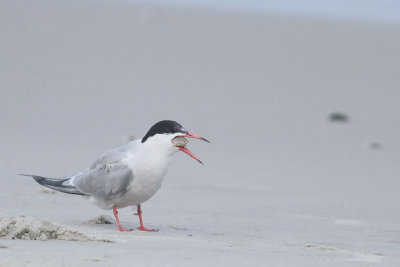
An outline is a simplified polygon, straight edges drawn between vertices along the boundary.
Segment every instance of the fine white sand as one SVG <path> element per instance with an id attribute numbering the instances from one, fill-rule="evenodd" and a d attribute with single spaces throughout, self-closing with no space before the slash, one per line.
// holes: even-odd
<path id="1" fill-rule="evenodd" d="M 0 9 L 0 204 L 0 266 L 308 266 L 400 266 L 400 123 L 400 74 L 400 25 L 287 16 L 235 11 L 227 12 L 198 8 L 148 5 L 106 1 L 17 1 L 5 0 Z M 105 224 L 112 212 L 98 209 L 82 197 L 45 190 L 31 179 L 16 174 L 29 173 L 55 177 L 72 175 L 88 167 L 98 154 L 123 143 L 132 136 L 142 137 L 151 125 L 162 119 L 174 119 L 190 130 L 210 140 L 211 144 L 193 140 L 188 146 L 206 165 L 201 165 L 183 153 L 176 153 L 160 191 L 142 206 L 146 226 L 160 229 L 157 233 L 117 231 L 116 224 Z M 119 212 L 123 226 L 133 228 L 139 226 L 134 207 Z M 334 112 L 346 115 L 348 120 L 332 120 Z"/>

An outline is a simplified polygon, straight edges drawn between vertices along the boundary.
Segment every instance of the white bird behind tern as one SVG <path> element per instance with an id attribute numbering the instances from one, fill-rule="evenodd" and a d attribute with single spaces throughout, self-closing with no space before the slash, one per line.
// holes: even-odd
<path id="1" fill-rule="evenodd" d="M 26 175 L 33 177 L 39 184 L 58 191 L 66 193 L 88 196 L 91 202 L 103 209 L 112 209 L 117 222 L 119 231 L 130 231 L 133 229 L 126 229 L 121 226 L 119 221 L 117 209 L 136 205 L 140 223 L 138 230 L 145 231 L 158 231 L 154 229 L 149 229 L 144 227 L 142 217 L 141 204 L 151 198 L 161 186 L 162 180 L 165 175 L 172 155 L 179 150 L 187 154 L 196 160 L 202 163 L 199 159 L 186 148 L 187 141 L 186 137 L 199 139 L 209 142 L 209 141 L 195 134 L 189 132 L 177 122 L 169 120 L 165 120 L 159 122 L 152 126 L 143 138 L 134 140 L 122 146 L 103 153 L 87 170 L 66 179 L 60 179 L 50 178 L 34 175 Z"/>

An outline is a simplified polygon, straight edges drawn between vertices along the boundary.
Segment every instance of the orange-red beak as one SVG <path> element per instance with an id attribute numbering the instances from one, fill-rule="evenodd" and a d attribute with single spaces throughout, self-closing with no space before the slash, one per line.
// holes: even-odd
<path id="1" fill-rule="evenodd" d="M 183 152 L 187 154 L 200 163 L 203 164 L 193 153 L 184 146 L 179 146 L 178 149 Z M 202 140 L 207 142 L 210 143 L 208 140 L 195 134 L 191 133 L 188 133 L 184 135 L 180 135 L 179 137 L 184 137 L 182 138 L 188 137 Z"/>

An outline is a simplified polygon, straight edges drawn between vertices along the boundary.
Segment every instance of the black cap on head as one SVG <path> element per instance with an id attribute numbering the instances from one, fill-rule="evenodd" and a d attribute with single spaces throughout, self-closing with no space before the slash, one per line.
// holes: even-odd
<path id="1" fill-rule="evenodd" d="M 183 126 L 176 122 L 171 120 L 164 120 L 159 122 L 152 126 L 144 137 L 143 137 L 141 142 L 143 143 L 150 137 L 155 135 L 156 134 L 169 134 L 180 133 L 187 134 L 188 132 L 183 127 Z"/>

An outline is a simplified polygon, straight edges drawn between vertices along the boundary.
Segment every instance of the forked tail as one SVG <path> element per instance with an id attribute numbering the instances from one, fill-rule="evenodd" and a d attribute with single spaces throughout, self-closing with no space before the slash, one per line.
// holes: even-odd
<path id="1" fill-rule="evenodd" d="M 30 176 L 38 183 L 44 186 L 64 193 L 80 195 L 85 195 L 87 194 L 81 192 L 69 182 L 70 178 L 62 179 L 50 178 L 34 175 L 23 174 L 19 174 L 19 175 L 26 176 Z"/>

